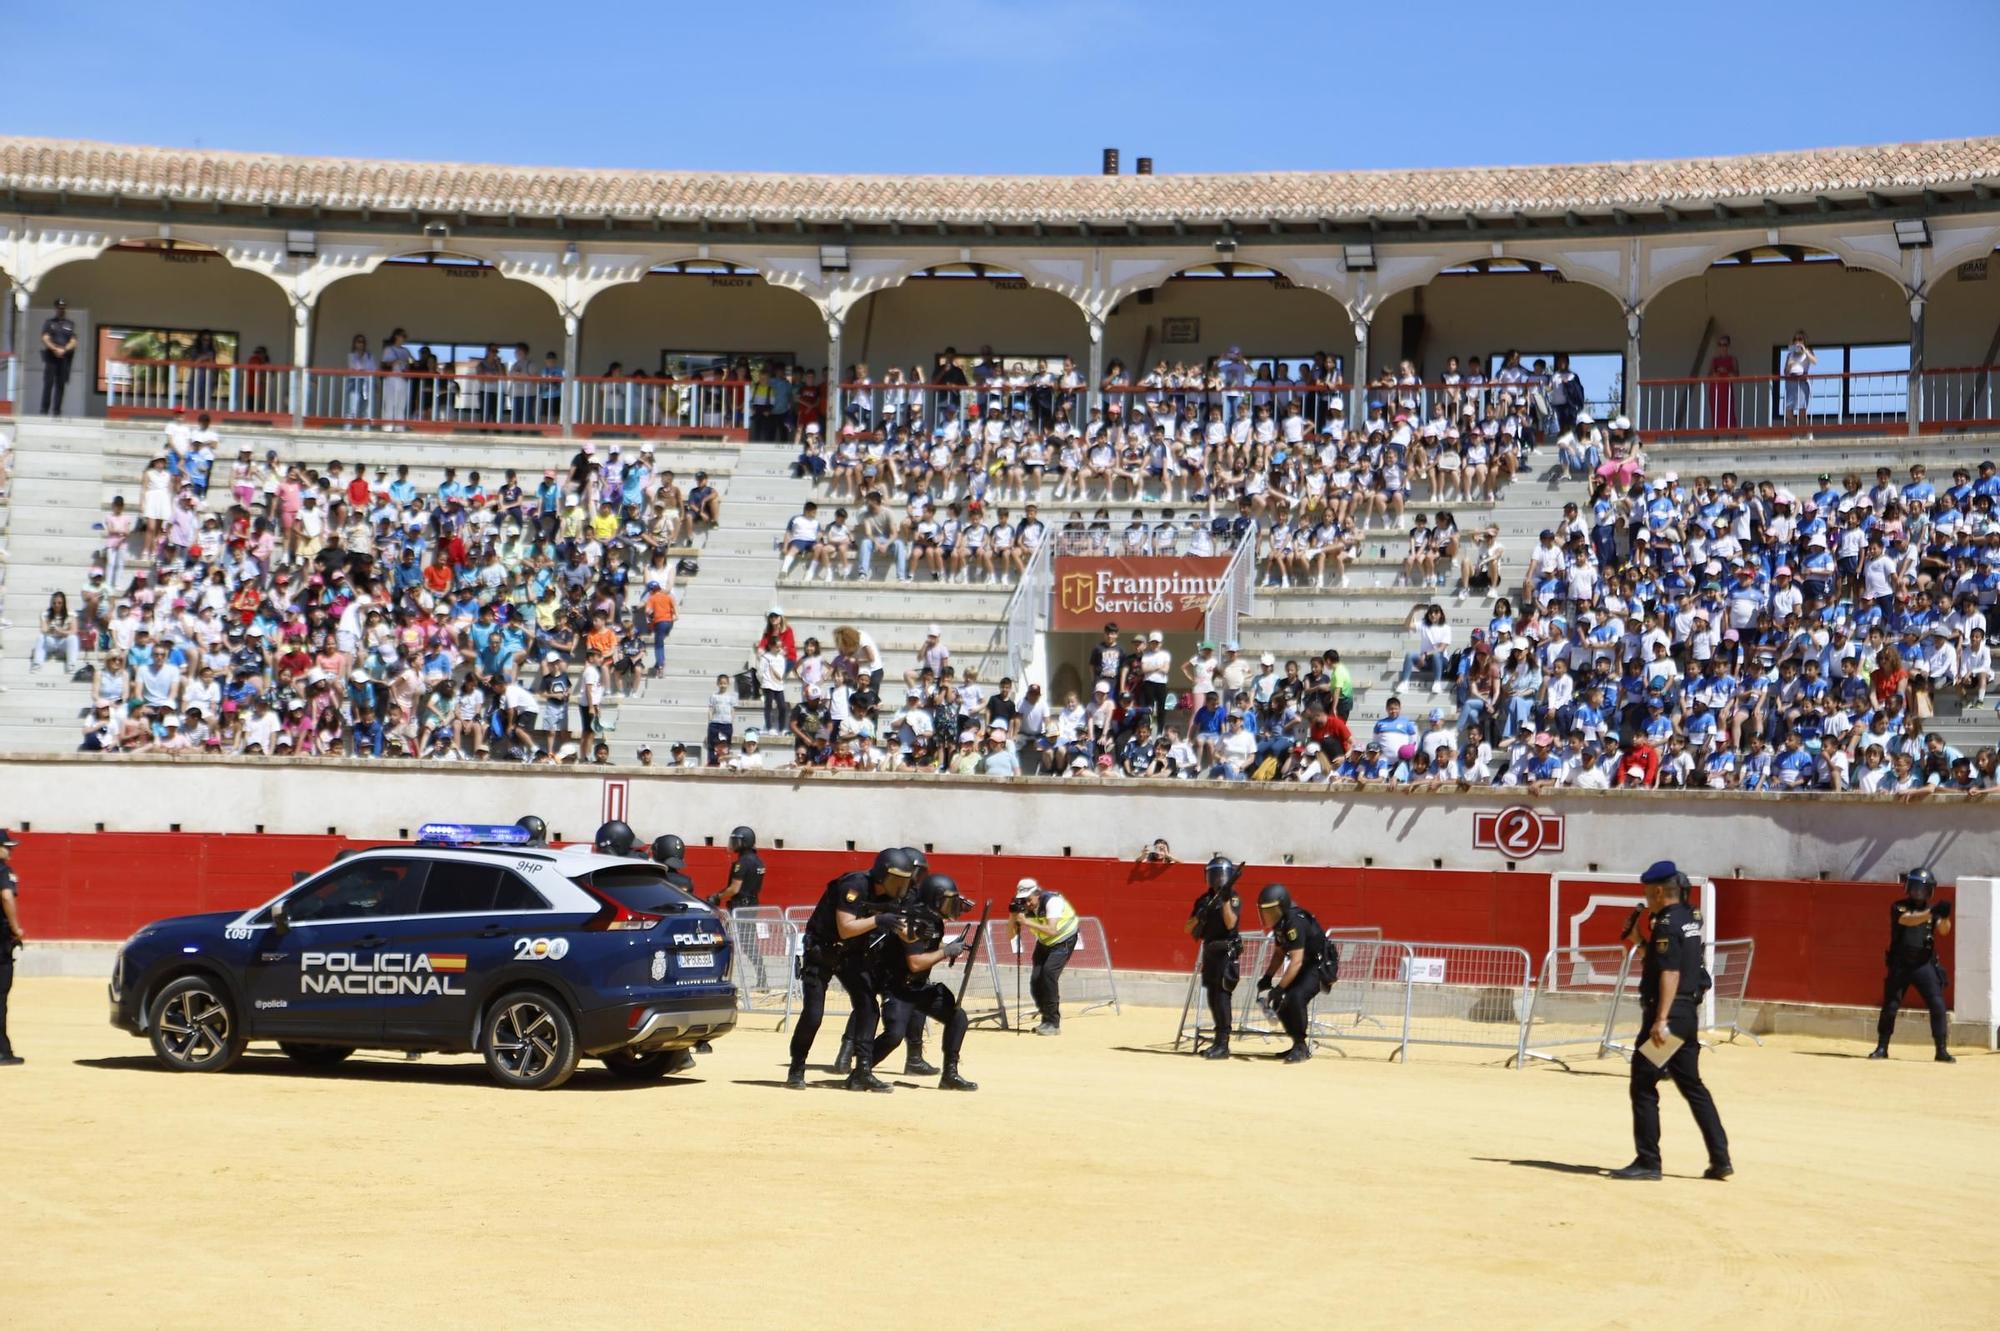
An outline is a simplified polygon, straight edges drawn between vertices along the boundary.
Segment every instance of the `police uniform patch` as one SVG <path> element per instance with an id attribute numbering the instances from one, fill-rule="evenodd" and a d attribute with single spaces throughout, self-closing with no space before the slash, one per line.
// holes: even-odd
<path id="1" fill-rule="evenodd" d="M 1665 953 L 1668 949 L 1668 941 L 1663 938 L 1655 941 L 1655 948 L 1658 953 Z"/>
<path id="2" fill-rule="evenodd" d="M 849 889 L 845 895 L 845 899 L 850 902 L 858 900 L 858 890 Z"/>
<path id="3" fill-rule="evenodd" d="M 1288 941 L 1296 941 L 1298 937 L 1298 932 L 1296 928 L 1289 928 L 1287 931 L 1287 937 Z"/>

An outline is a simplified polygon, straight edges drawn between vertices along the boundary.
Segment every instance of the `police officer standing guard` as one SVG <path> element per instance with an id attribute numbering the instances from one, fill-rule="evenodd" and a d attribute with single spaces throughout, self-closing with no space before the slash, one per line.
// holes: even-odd
<path id="1" fill-rule="evenodd" d="M 726 915 L 733 910 L 759 907 L 765 867 L 756 849 L 756 833 L 750 826 L 740 825 L 730 831 L 727 844 L 734 857 L 726 883 L 712 903 Z M 758 926 L 753 922 L 734 926 L 739 954 L 749 957 L 754 965 L 757 988 L 768 987 L 764 959 L 759 947 Z"/>
<path id="2" fill-rule="evenodd" d="M 1210 1046 L 1199 1057 L 1212 1060 L 1228 1059 L 1232 1029 L 1231 998 L 1240 978 L 1241 938 L 1239 928 L 1240 903 L 1234 887 L 1243 867 L 1218 854 L 1205 865 L 1205 889 L 1192 908 L 1183 930 L 1200 943 L 1200 975 L 1214 1030 Z"/>
<path id="3" fill-rule="evenodd" d="M 875 995 L 862 966 L 862 947 L 869 932 L 900 923 L 895 908 L 911 884 L 915 860 L 905 848 L 890 848 L 878 853 L 870 870 L 846 873 L 828 883 L 807 923 L 799 966 L 802 989 L 801 1006 L 791 1042 L 787 1087 L 805 1088 L 805 1063 L 823 1018 L 827 983 L 838 978 L 859 1017 L 854 1028 L 866 1032 L 856 1053 L 856 1064 L 846 1081 L 847 1090 L 888 1092 L 891 1088 L 871 1073 L 877 1007 Z"/>
<path id="4" fill-rule="evenodd" d="M 1658 1181 L 1661 1177 L 1658 1081 L 1669 1076 L 1690 1107 L 1708 1150 L 1709 1164 L 1702 1177 L 1720 1182 L 1733 1174 L 1727 1138 L 1711 1095 L 1699 1077 L 1696 1006 L 1707 986 L 1699 915 L 1688 905 L 1689 881 L 1671 860 L 1650 865 L 1641 876 L 1650 918 L 1650 940 L 1645 945 L 1641 984 L 1642 1020 L 1638 1045 L 1631 1060 L 1630 1091 L 1636 1156 L 1631 1164 L 1610 1174 L 1613 1179 Z M 1641 912 L 1635 909 L 1623 935 L 1628 943 L 1638 943 Z M 1662 1050 L 1679 1041 L 1662 1063 L 1656 1064 L 1646 1050 Z"/>
<path id="5" fill-rule="evenodd" d="M 1956 1063 L 1947 1048 L 1948 1013 L 1944 998 L 1945 976 L 1936 954 L 1936 937 L 1951 934 L 1951 904 L 1931 902 L 1937 883 L 1931 870 L 1920 868 L 1907 873 L 1904 882 L 1906 895 L 1891 906 L 1891 927 L 1883 1001 L 1878 1023 L 1878 1045 L 1868 1057 L 1886 1060 L 1901 1002 L 1907 990 L 1914 985 L 1927 1006 L 1937 1062 Z"/>
<path id="6" fill-rule="evenodd" d="M 1310 912 L 1294 904 L 1285 885 L 1267 884 L 1259 895 L 1259 913 L 1272 939 L 1271 960 L 1257 986 L 1293 1044 L 1275 1057 L 1286 1063 L 1300 1063 L 1313 1056 L 1307 1036 L 1311 1001 L 1331 988 L 1338 976 L 1338 957 L 1317 920 Z"/>

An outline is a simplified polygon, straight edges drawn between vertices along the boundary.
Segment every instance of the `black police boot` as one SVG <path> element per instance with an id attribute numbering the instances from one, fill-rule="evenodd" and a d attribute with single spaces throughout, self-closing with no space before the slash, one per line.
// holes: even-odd
<path id="1" fill-rule="evenodd" d="M 1715 1181 L 1726 1181 L 1735 1172 L 1731 1163 L 1725 1160 L 1720 1162 L 1712 1162 L 1704 1172 L 1702 1177 L 1706 1180 Z"/>
<path id="2" fill-rule="evenodd" d="M 833 1067 L 833 1071 L 838 1074 L 848 1074 L 853 1067 L 854 1045 L 850 1039 L 843 1037 L 840 1041 Z"/>
<path id="3" fill-rule="evenodd" d="M 949 1091 L 977 1091 L 979 1086 L 960 1075 L 958 1061 L 956 1057 L 948 1057 L 939 1084 L 939 1089 Z"/>
<path id="4" fill-rule="evenodd" d="M 1291 1065 L 1309 1060 L 1312 1056 L 1312 1052 L 1309 1046 L 1303 1043 L 1294 1046 L 1278 1056 L 1278 1060 Z"/>
<path id="5" fill-rule="evenodd" d="M 1954 1063 L 1958 1060 L 1944 1048 L 1938 1048 L 1936 1052 L 1934 1061 L 1941 1063 Z"/>
<path id="6" fill-rule="evenodd" d="M 903 1071 L 904 1075 L 915 1076 L 923 1076 L 938 1075 L 939 1069 L 927 1061 L 920 1046 L 912 1045 L 907 1050 Z"/>
<path id="7" fill-rule="evenodd" d="M 806 1085 L 806 1071 L 803 1063 L 794 1063 L 789 1066 L 785 1082 L 786 1087 L 790 1089 L 804 1089 Z"/>
<path id="8" fill-rule="evenodd" d="M 890 1084 L 874 1076 L 871 1068 L 867 1063 L 857 1061 L 854 1066 L 845 1083 L 845 1088 L 851 1091 L 863 1091 L 887 1093 L 892 1090 Z"/>
<path id="9" fill-rule="evenodd" d="M 1203 1059 L 1210 1060 L 1226 1060 L 1230 1058 L 1230 1049 L 1228 1043 L 1212 1043 L 1207 1049 L 1202 1051 L 1198 1056 Z"/>
<path id="10" fill-rule="evenodd" d="M 1867 1056 L 1869 1060 L 1886 1059 L 1890 1056 L 1887 1047 L 1883 1045 L 1879 1045 Z"/>
<path id="11" fill-rule="evenodd" d="M 1656 1166 L 1648 1166 L 1636 1160 L 1630 1164 L 1620 1169 L 1609 1171 L 1607 1177 L 1618 1180 L 1633 1181 L 1659 1181 L 1663 1178 L 1661 1169 Z"/>

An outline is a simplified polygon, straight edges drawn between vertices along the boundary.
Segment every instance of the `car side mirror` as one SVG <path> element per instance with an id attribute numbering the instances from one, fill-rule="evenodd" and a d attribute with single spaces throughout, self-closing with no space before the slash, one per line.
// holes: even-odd
<path id="1" fill-rule="evenodd" d="M 290 923 L 286 910 L 285 902 L 278 902 L 271 908 L 270 916 L 271 936 L 275 939 L 283 936 L 290 929 Z"/>

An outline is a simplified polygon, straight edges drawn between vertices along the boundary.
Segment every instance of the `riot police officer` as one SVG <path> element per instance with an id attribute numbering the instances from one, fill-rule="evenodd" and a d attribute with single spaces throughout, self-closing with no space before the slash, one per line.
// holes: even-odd
<path id="1" fill-rule="evenodd" d="M 909 1018 L 905 1034 L 905 1054 L 904 1075 L 919 1076 L 937 1075 L 939 1070 L 924 1057 L 924 1043 L 928 1021 L 924 1011 L 918 1008 Z M 862 1014 L 858 1008 L 851 1013 L 836 1055 L 834 1067 L 837 1073 L 846 1074 L 851 1070 L 854 1053 L 861 1042 L 875 1037 L 872 1023 L 864 1029 Z M 927 855 L 919 848 L 906 846 L 899 848 L 912 858 L 911 882 L 919 886 L 930 875 Z"/>
<path id="2" fill-rule="evenodd" d="M 518 819 L 515 825 L 528 833 L 527 845 L 538 848 L 547 846 L 547 828 L 544 820 L 538 816 L 530 814 Z"/>
<path id="3" fill-rule="evenodd" d="M 1200 1053 L 1203 1058 L 1217 1060 L 1229 1058 L 1232 1027 L 1231 999 L 1240 978 L 1241 937 L 1239 930 L 1240 902 L 1234 887 L 1243 867 L 1218 853 L 1205 865 L 1205 891 L 1195 901 L 1183 930 L 1200 943 L 1200 967 L 1201 981 L 1215 1031 L 1208 1049 Z"/>
<path id="4" fill-rule="evenodd" d="M 695 883 L 685 872 L 685 843 L 681 837 L 671 834 L 664 834 L 654 839 L 650 847 L 650 858 L 667 870 L 666 877 L 670 885 L 692 896 L 695 892 Z M 680 1072 L 693 1065 L 692 1053 L 707 1054 L 713 1052 L 712 1044 L 705 1039 L 697 1042 L 692 1051 L 678 1051 L 669 1064 L 669 1072 Z"/>
<path id="5" fill-rule="evenodd" d="M 938 1084 L 941 1090 L 976 1091 L 979 1087 L 959 1074 L 960 1051 L 970 1022 L 947 985 L 929 980 L 931 970 L 941 962 L 954 961 L 967 950 L 968 940 L 962 937 L 945 940 L 946 928 L 969 904 L 948 875 L 930 874 L 920 883 L 913 900 L 893 928 L 872 933 L 866 941 L 867 968 L 883 997 L 883 1031 L 874 1041 L 872 1061 L 879 1066 L 905 1038 L 913 1018 L 923 1015 L 938 1019 L 943 1027 L 944 1068 Z"/>
<path id="6" fill-rule="evenodd" d="M 1868 1057 L 1885 1060 L 1905 991 L 1914 986 L 1928 1009 L 1936 1062 L 1955 1063 L 1947 1048 L 1948 1014 L 1944 998 L 1945 977 L 1936 955 L 1936 937 L 1951 934 L 1951 903 L 1931 903 L 1937 882 L 1932 871 L 1920 867 L 1906 874 L 1904 881 L 1906 895 L 1891 906 L 1890 944 L 1885 955 L 1887 970 L 1882 1007 L 1878 1021 L 1878 1045 Z"/>
<path id="7" fill-rule="evenodd" d="M 765 866 L 756 849 L 756 832 L 748 826 L 740 825 L 731 830 L 726 844 L 734 856 L 726 883 L 710 903 L 726 914 L 738 908 L 746 909 L 758 907 L 765 875 Z M 755 970 L 755 986 L 760 989 L 768 986 L 765 961 L 760 949 L 756 923 L 742 923 L 735 926 L 739 954 L 750 959 Z"/>
<path id="8" fill-rule="evenodd" d="M 1650 921 L 1641 980 L 1642 1020 L 1629 1080 L 1636 1156 L 1630 1165 L 1610 1173 L 1613 1179 L 1660 1180 L 1661 1168 L 1658 1082 L 1669 1077 L 1690 1107 L 1706 1146 L 1709 1162 L 1703 1178 L 1720 1181 L 1733 1174 L 1727 1137 L 1712 1097 L 1700 1078 L 1697 1004 L 1708 986 L 1699 915 L 1688 905 L 1689 881 L 1673 861 L 1659 861 L 1641 874 Z M 1639 943 L 1640 911 L 1635 910 L 1623 935 L 1628 942 Z M 1663 1049 L 1677 1039 L 1680 1043 L 1660 1065 L 1647 1056 L 1646 1048 Z"/>
<path id="9" fill-rule="evenodd" d="M 826 984 L 838 978 L 858 1015 L 856 1027 L 868 1032 L 845 1084 L 849 1090 L 887 1091 L 891 1088 L 871 1074 L 876 1010 L 876 997 L 862 966 L 862 944 L 870 932 L 897 924 L 896 908 L 910 886 L 915 865 L 913 857 L 903 847 L 879 851 L 870 869 L 841 875 L 827 884 L 805 927 L 800 963 L 801 1006 L 791 1042 L 787 1087 L 804 1088 L 806 1060 L 823 1018 Z"/>
<path id="10" fill-rule="evenodd" d="M 620 819 L 604 822 L 598 829 L 593 839 L 593 847 L 596 853 L 625 858 L 634 858 L 637 838 L 632 828 Z"/>
<path id="11" fill-rule="evenodd" d="M 1338 958 L 1321 925 L 1311 913 L 1295 903 L 1284 884 L 1267 884 L 1259 894 L 1259 913 L 1272 941 L 1271 959 L 1257 987 L 1293 1044 L 1275 1057 L 1286 1063 L 1299 1063 L 1313 1056 L 1307 1036 L 1311 1001 L 1331 988 L 1338 975 Z"/>

